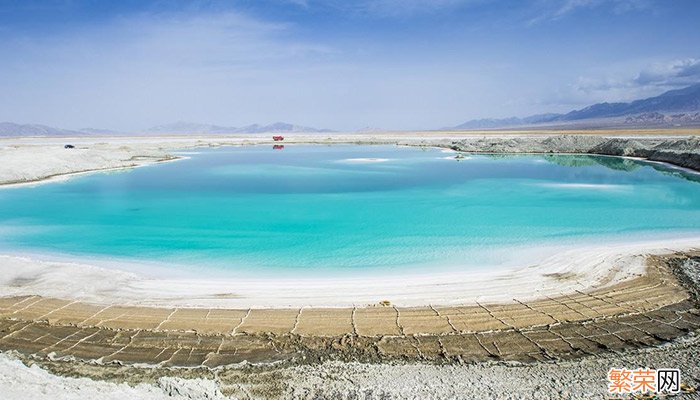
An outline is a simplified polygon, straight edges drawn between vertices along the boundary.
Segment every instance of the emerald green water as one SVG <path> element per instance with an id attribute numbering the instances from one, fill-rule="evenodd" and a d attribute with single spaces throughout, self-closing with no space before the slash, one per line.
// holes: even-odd
<path id="1" fill-rule="evenodd" d="M 503 249 L 530 249 L 560 243 L 590 243 L 677 234 L 700 236 L 700 183 L 697 175 L 658 165 L 618 158 L 582 156 L 499 156 L 475 155 L 458 162 L 441 150 L 384 146 L 289 146 L 279 151 L 267 146 L 232 147 L 197 151 L 184 160 L 114 173 L 100 173 L 76 177 L 63 182 L 0 189 L 0 251 L 110 258 L 164 263 L 246 273 L 357 271 L 443 266 L 466 268 L 473 266 L 500 266 L 504 261 Z"/>

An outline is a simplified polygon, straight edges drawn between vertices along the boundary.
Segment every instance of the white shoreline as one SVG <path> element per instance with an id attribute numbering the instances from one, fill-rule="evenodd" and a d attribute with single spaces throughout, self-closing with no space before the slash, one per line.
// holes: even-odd
<path id="1" fill-rule="evenodd" d="M 3 273 L 0 277 L 0 296 L 32 294 L 110 304 L 243 308 L 255 307 L 268 308 L 311 306 L 332 307 L 374 304 L 386 299 L 399 306 L 446 305 L 511 302 L 514 298 L 524 300 L 611 285 L 641 275 L 644 271 L 645 254 L 656 254 L 700 248 L 700 236 L 687 238 L 576 246 L 549 257 L 541 256 L 534 266 L 474 272 L 410 273 L 406 275 L 371 276 L 363 278 L 235 279 L 194 279 L 172 272 L 176 277 L 148 277 L 143 274 L 71 262 L 48 261 L 39 257 L 0 256 Z M 245 137 L 63 138 L 50 140 L 45 138 L 0 139 L 0 157 L 8 168 L 0 172 L 0 188 L 24 185 L 35 185 L 69 178 L 73 176 L 157 164 L 174 152 L 208 147 L 274 144 L 267 135 Z M 450 139 L 451 135 L 423 137 L 414 135 L 384 134 L 371 135 L 327 135 L 335 138 L 326 140 L 326 135 L 296 135 L 284 144 L 354 145 L 358 140 L 368 144 L 420 144 L 426 140 Z M 545 275 L 574 273 L 577 279 L 561 281 Z M 68 141 L 87 148 L 63 149 L 61 144 Z M 643 160 L 682 170 L 686 169 L 657 161 Z M 47 158 L 47 164 L 35 163 L 36 158 Z M 460 139 L 484 135 L 459 135 Z M 28 180 L 8 185 L 1 182 Z M 524 135 L 538 137 L 552 134 Z"/>
<path id="2" fill-rule="evenodd" d="M 187 158 L 180 156 L 172 159 L 172 155 L 182 154 L 202 148 L 255 145 L 277 145 L 268 134 L 238 136 L 152 136 L 80 137 L 45 138 L 41 137 L 0 137 L 0 160 L 4 167 L 0 172 L 0 189 L 58 181 L 85 174 L 127 169 Z M 289 137 L 283 144 L 298 145 L 383 145 L 435 147 L 446 153 L 458 153 L 445 147 L 449 140 L 527 138 L 541 138 L 557 136 L 557 133 L 545 132 L 524 134 L 500 132 L 496 133 L 462 132 L 458 134 L 446 132 L 415 132 L 384 132 L 375 134 L 359 133 L 339 133 L 324 135 L 296 134 Z M 665 166 L 681 171 L 696 174 L 700 172 L 665 162 L 629 156 L 617 156 L 567 151 L 538 152 L 518 151 L 512 153 L 500 151 L 494 152 L 485 149 L 474 154 L 550 155 L 554 154 L 617 157 L 631 159 Z M 607 138 L 679 139 L 691 137 L 687 135 L 661 135 L 621 136 L 612 134 L 592 135 Z M 70 142 L 75 145 L 75 149 L 64 149 L 62 144 Z M 371 159 L 359 159 L 366 163 Z"/>
<path id="3" fill-rule="evenodd" d="M 387 299 L 395 306 L 466 305 L 481 303 L 508 303 L 517 300 L 524 301 L 605 287 L 643 275 L 646 267 L 645 260 L 648 255 L 700 249 L 700 236 L 673 239 L 575 247 L 543 259 L 535 265 L 491 271 L 468 272 L 418 273 L 407 275 L 332 278 L 264 279 L 241 278 L 235 279 L 149 278 L 139 274 L 91 265 L 61 262 L 51 262 L 17 256 L 0 256 L 0 261 L 5 271 L 0 278 L 0 296 L 37 295 L 97 303 L 167 307 L 263 308 L 316 307 L 346 307 L 372 305 Z M 573 279 L 558 279 L 550 274 L 562 274 Z"/>
<path id="4" fill-rule="evenodd" d="M 66 182 L 75 177 L 100 173 L 119 172 L 125 172 L 134 169 L 152 166 L 164 163 L 173 162 L 187 159 L 190 157 L 180 156 L 174 157 L 176 158 L 149 161 L 140 163 L 135 165 L 129 165 L 113 167 L 103 168 L 72 172 L 63 173 L 35 180 L 7 183 L 0 183 L 0 189 L 6 188 L 31 187 L 53 183 Z"/>

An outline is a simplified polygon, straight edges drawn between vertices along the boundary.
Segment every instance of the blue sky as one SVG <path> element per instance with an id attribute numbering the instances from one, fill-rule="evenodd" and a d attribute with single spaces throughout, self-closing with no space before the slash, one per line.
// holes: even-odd
<path id="1" fill-rule="evenodd" d="M 336 129 L 432 129 L 455 125 L 473 118 L 517 116 L 566 111 L 600 101 L 625 101 L 700 82 L 700 0 L 536 0 L 532 1 L 486 0 L 268 0 L 214 1 L 0 0 L 0 121 L 46 124 L 73 129 L 91 127 L 132 130 L 180 120 L 233 126 L 280 121 Z"/>

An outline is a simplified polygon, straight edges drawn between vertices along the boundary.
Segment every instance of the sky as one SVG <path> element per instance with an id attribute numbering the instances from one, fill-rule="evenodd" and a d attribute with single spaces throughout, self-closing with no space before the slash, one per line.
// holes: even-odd
<path id="1" fill-rule="evenodd" d="M 564 112 L 602 101 L 629 101 L 700 82 L 700 0 L 240 0 L 218 1 L 136 0 L 0 0 L 0 121 L 39 123 L 68 129 L 103 128 L 130 132 L 180 120 L 229 126 L 282 121 L 302 125 L 339 130 L 386 129 L 439 129 L 477 118 L 522 116 L 550 112 Z"/>

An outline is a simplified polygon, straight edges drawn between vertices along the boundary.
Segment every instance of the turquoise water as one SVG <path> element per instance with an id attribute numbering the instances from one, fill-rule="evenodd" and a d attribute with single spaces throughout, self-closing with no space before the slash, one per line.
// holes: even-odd
<path id="1" fill-rule="evenodd" d="M 163 262 L 240 272 L 311 272 L 409 268 L 419 266 L 443 266 L 498 265 L 503 259 L 503 248 L 530 248 L 552 244 L 602 241 L 700 232 L 700 186 L 698 176 L 654 164 L 611 157 L 571 156 L 471 156 L 459 162 L 441 150 L 384 146 L 287 146 L 282 151 L 266 146 L 234 147 L 203 150 L 188 155 L 188 159 L 126 171 L 79 176 L 63 182 L 0 189 L 0 250 Z"/>

